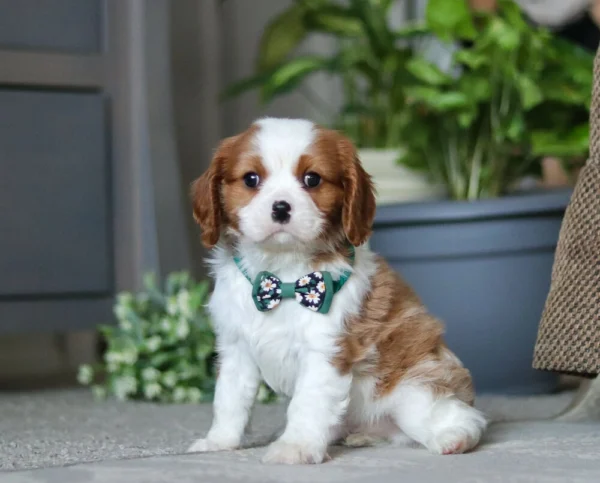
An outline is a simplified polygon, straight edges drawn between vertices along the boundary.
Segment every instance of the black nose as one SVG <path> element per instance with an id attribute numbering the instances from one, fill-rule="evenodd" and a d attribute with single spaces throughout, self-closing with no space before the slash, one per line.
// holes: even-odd
<path id="1" fill-rule="evenodd" d="M 291 217 L 290 215 L 291 207 L 289 203 L 285 201 L 277 201 L 273 203 L 272 212 L 272 218 L 275 222 L 283 224 L 289 222 Z"/>

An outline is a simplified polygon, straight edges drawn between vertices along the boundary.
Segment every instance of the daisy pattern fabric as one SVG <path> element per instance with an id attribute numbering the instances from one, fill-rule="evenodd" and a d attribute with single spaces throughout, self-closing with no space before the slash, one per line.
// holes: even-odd
<path id="1" fill-rule="evenodd" d="M 264 271 L 258 274 L 253 284 L 252 298 L 259 311 L 269 311 L 275 308 L 286 298 L 293 298 L 303 306 L 310 310 L 325 314 L 329 311 L 335 290 L 334 283 L 330 273 L 317 271 L 304 276 L 293 283 L 285 283 L 272 273 Z"/>

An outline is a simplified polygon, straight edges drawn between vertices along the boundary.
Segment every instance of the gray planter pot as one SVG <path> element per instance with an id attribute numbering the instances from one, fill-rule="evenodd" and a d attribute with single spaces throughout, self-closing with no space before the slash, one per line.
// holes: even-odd
<path id="1" fill-rule="evenodd" d="M 556 387 L 557 375 L 532 370 L 532 358 L 539 322 L 549 287 L 554 254 L 563 215 L 571 194 L 570 189 L 545 192 L 472 202 L 441 201 L 383 206 L 378 209 L 370 245 L 373 250 L 383 256 L 414 288 L 432 313 L 441 318 L 446 323 L 446 341 L 472 372 L 478 393 L 532 394 L 552 391 Z"/>

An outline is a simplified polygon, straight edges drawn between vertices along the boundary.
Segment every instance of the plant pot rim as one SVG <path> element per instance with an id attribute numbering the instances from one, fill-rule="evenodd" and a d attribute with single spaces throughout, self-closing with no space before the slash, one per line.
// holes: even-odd
<path id="1" fill-rule="evenodd" d="M 484 220 L 511 217 L 519 217 L 553 213 L 560 213 L 564 211 L 570 200 L 572 192 L 571 188 L 537 190 L 525 193 L 513 194 L 497 198 L 472 201 L 459 201 L 446 199 L 429 201 L 411 202 L 380 206 L 378 207 L 374 223 L 374 227 L 389 225 L 431 223 Z"/>

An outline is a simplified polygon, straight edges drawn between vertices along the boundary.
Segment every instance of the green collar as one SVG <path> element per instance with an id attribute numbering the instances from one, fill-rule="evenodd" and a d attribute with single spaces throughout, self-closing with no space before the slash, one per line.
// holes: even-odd
<path id="1" fill-rule="evenodd" d="M 337 281 L 333 279 L 329 271 L 316 271 L 306 275 L 294 282 L 289 283 L 283 282 L 275 275 L 266 271 L 260 272 L 253 281 L 242 265 L 242 260 L 238 257 L 234 257 L 234 261 L 241 272 L 252 285 L 252 299 L 258 310 L 264 312 L 272 310 L 280 304 L 284 298 L 295 298 L 298 303 L 312 311 L 325 314 L 329 311 L 334 295 L 340 291 L 351 275 L 351 270 L 344 270 Z M 353 266 L 355 259 L 355 247 L 350 246 L 350 262 Z"/>

